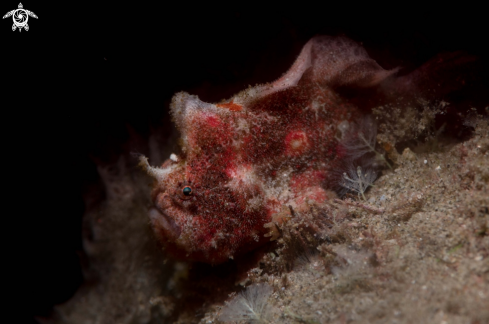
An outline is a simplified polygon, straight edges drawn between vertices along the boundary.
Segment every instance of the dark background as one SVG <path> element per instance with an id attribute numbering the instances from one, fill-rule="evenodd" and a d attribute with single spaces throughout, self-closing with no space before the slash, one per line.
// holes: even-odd
<path id="1" fill-rule="evenodd" d="M 53 305 L 68 300 L 83 281 L 77 254 L 81 249 L 81 219 L 85 208 L 82 197 L 88 185 L 98 180 L 93 158 L 108 162 L 123 150 L 122 145 L 128 138 L 128 127 L 147 138 L 151 128 L 169 127 L 168 105 L 173 93 L 183 90 L 199 95 L 203 101 L 219 101 L 248 86 L 274 80 L 287 70 L 307 40 L 316 34 L 345 35 L 363 44 L 372 56 L 385 68 L 403 66 L 401 73 L 407 73 L 440 52 L 463 50 L 480 57 L 483 63 L 489 58 L 486 11 L 478 8 L 421 7 L 405 2 L 386 8 L 357 7 L 353 2 L 340 6 L 321 2 L 322 6 L 299 4 L 291 8 L 278 4 L 274 11 L 265 11 L 246 3 L 225 8 L 196 7 L 187 2 L 179 6 L 136 2 L 120 4 L 76 2 L 53 4 L 23 1 L 24 8 L 33 11 L 40 19 L 29 18 L 30 31 L 11 32 L 12 18 L 2 20 L 0 25 L 2 116 L 1 120 L 3 172 L 7 175 L 3 231 L 4 269 L 13 274 L 4 275 L 5 285 L 14 287 L 14 292 L 3 293 L 16 306 L 16 318 L 34 323 L 33 315 L 48 315 Z M 3 1 L 0 7 L 2 15 L 17 7 L 17 1 Z M 487 62 L 482 67 L 482 90 L 487 84 Z"/>

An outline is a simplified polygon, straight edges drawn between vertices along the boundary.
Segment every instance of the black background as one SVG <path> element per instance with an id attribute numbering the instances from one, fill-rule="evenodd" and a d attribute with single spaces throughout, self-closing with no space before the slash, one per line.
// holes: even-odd
<path id="1" fill-rule="evenodd" d="M 248 86 L 274 80 L 287 70 L 307 40 L 317 34 L 343 34 L 363 44 L 384 68 L 405 67 L 400 73 L 407 73 L 440 52 L 462 50 L 478 56 L 485 62 L 488 57 L 486 12 L 480 8 L 464 7 L 462 3 L 456 8 L 418 6 L 405 2 L 382 8 L 358 7 L 352 2 L 341 6 L 323 2 L 319 5 L 296 3 L 292 7 L 277 3 L 274 10 L 268 10 L 245 3 L 224 8 L 211 8 L 202 3 L 198 7 L 188 3 L 167 5 L 144 2 L 104 3 L 73 2 L 54 4 L 29 1 L 23 7 L 36 13 L 40 19 L 29 18 L 30 31 L 11 32 L 12 18 L 1 20 L 0 38 L 2 73 L 1 101 L 2 169 L 7 179 L 4 190 L 3 229 L 4 268 L 9 274 L 3 277 L 5 285 L 14 288 L 13 292 L 3 290 L 4 297 L 15 305 L 15 318 L 34 322 L 33 315 L 47 315 L 54 304 L 66 301 L 83 281 L 76 251 L 81 251 L 81 220 L 84 210 L 82 194 L 89 184 L 97 181 L 95 165 L 90 156 L 107 159 L 118 154 L 121 144 L 128 139 L 127 125 L 145 137 L 153 127 L 168 127 L 168 105 L 173 93 L 183 90 L 198 94 L 202 100 L 211 102 L 223 99 Z M 17 2 L 3 1 L 0 7 L 2 15 L 18 6 Z"/>

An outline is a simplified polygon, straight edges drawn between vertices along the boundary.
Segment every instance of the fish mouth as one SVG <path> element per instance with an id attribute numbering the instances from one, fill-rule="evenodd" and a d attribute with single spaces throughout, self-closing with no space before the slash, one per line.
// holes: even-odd
<path id="1" fill-rule="evenodd" d="M 162 231 L 168 239 L 172 240 L 176 240 L 180 237 L 181 229 L 172 218 L 165 213 L 158 209 L 152 206 L 149 211 L 149 217 L 154 228 Z"/>

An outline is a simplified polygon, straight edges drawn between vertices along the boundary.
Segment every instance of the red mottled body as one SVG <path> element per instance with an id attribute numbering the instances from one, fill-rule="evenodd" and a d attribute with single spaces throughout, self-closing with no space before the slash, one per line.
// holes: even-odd
<path id="1" fill-rule="evenodd" d="M 171 255 L 177 258 L 218 264 L 270 241 L 265 235 L 269 230 L 264 227 L 285 204 L 300 210 L 310 199 L 320 203 L 327 198 L 328 179 L 334 166 L 341 162 L 341 157 L 337 155 L 338 137 L 342 135 L 338 126 L 352 121 L 360 116 L 358 108 L 335 91 L 335 86 L 372 87 L 378 85 L 393 74 L 396 70 L 386 71 L 370 58 L 362 47 L 349 39 L 322 36 L 311 39 L 305 46 L 291 69 L 281 78 L 273 83 L 250 88 L 219 104 L 204 103 L 194 96 L 182 92 L 175 95 L 171 105 L 172 115 L 182 135 L 182 153 L 169 159 L 160 167 L 150 167 L 145 157 L 140 158 L 142 165 L 156 180 L 153 196 L 154 206 L 149 213 L 156 234 Z"/>

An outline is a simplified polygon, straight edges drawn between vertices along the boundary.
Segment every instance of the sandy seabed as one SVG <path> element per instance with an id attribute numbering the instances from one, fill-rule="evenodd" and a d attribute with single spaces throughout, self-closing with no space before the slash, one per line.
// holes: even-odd
<path id="1" fill-rule="evenodd" d="M 420 110 L 405 119 L 382 108 L 373 111 L 379 123 L 378 143 L 398 144 L 403 138 L 419 131 L 419 142 L 412 142 L 400 151 L 395 149 L 385 152 L 394 165 L 392 170 L 386 168 L 365 195 L 366 200 L 355 197 L 347 203 L 337 202 L 330 204 L 343 213 L 342 222 L 333 222 L 326 239 L 299 255 L 286 267 L 284 247 L 262 253 L 262 260 L 242 273 L 233 265 L 215 267 L 194 265 L 166 260 L 154 241 L 146 214 L 149 203 L 150 180 L 127 159 L 121 158 L 116 165 L 99 169 L 107 197 L 101 204 L 86 198 L 87 212 L 84 218 L 84 243 L 85 257 L 82 261 L 85 282 L 72 299 L 56 308 L 53 317 L 41 322 L 52 323 L 211 323 L 249 318 L 241 322 L 279 323 L 489 323 L 489 128 L 487 115 L 469 114 L 463 126 L 474 130 L 467 141 L 452 142 L 435 131 L 423 131 L 432 127 L 433 109 Z M 246 302 L 242 291 L 253 289 L 258 284 L 267 288 L 260 293 L 256 315 L 241 314 L 240 298 Z"/>

